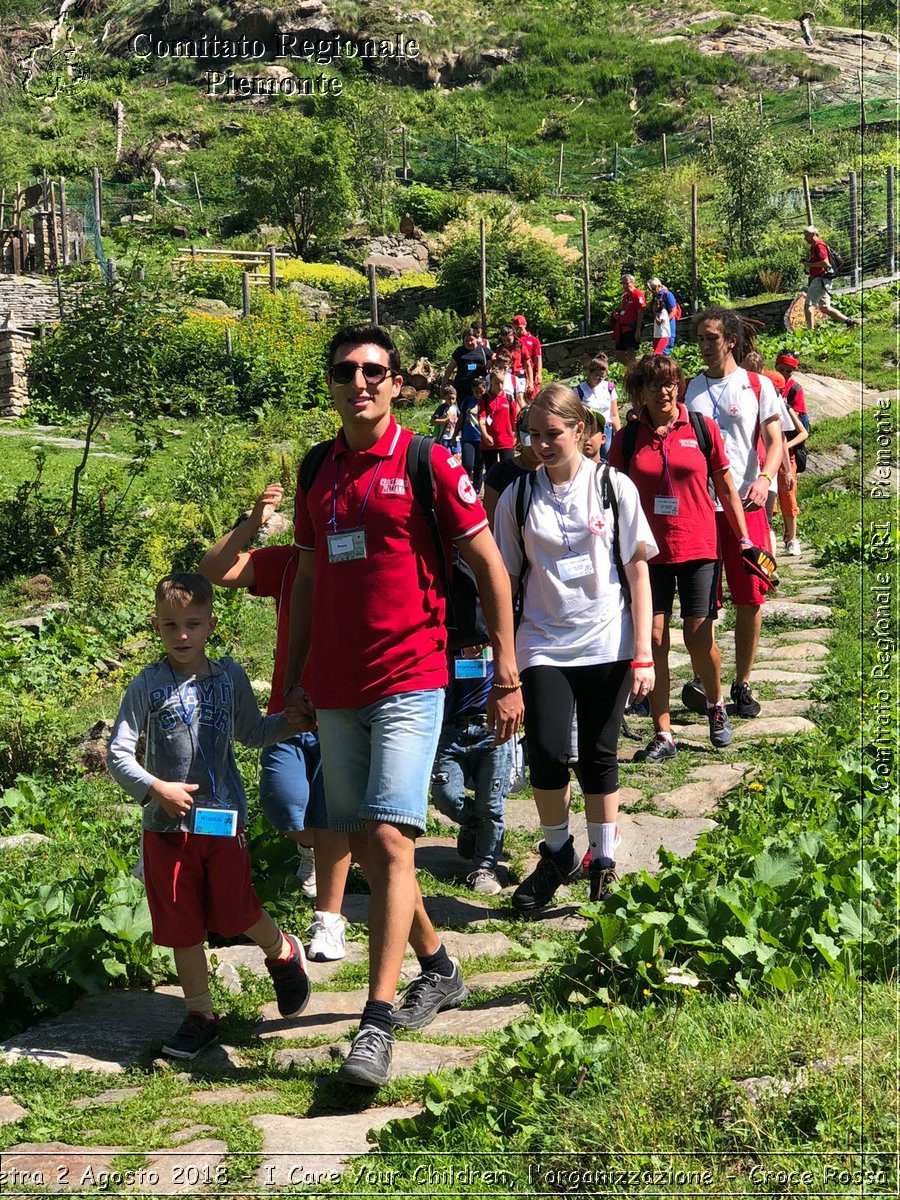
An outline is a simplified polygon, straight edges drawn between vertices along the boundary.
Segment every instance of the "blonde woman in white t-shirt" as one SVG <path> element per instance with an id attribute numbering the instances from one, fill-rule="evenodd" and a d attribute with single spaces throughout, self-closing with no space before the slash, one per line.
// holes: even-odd
<path id="1" fill-rule="evenodd" d="M 521 581 L 521 617 L 516 640 L 517 661 L 522 681 L 532 786 L 544 837 L 539 865 L 512 895 L 513 907 L 527 913 L 547 905 L 560 885 L 579 875 L 581 869 L 569 831 L 571 736 L 573 716 L 577 715 L 578 735 L 577 775 L 584 794 L 591 853 L 591 899 L 603 898 L 615 877 L 615 851 L 619 841 L 617 743 L 623 712 L 629 698 L 646 698 L 654 684 L 651 640 L 652 604 L 646 559 L 658 551 L 632 482 L 584 458 L 582 453 L 585 425 L 581 401 L 570 388 L 553 383 L 541 391 L 528 410 L 528 434 L 541 463 L 531 479 L 508 488 L 498 500 L 494 530 L 515 594 Z M 614 489 L 618 510 L 618 522 L 614 520 L 608 489 Z M 517 505 L 520 492 L 525 518 L 520 532 Z M 616 564 L 615 524 L 623 579 Z"/>

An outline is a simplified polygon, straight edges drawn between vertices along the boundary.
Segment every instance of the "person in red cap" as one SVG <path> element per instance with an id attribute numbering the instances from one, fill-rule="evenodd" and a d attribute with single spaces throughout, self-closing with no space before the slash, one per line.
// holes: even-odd
<path id="1" fill-rule="evenodd" d="M 517 330 L 523 354 L 527 357 L 531 365 L 532 381 L 530 389 L 526 393 L 525 397 L 526 403 L 530 402 L 540 389 L 542 381 L 542 347 L 538 338 L 527 331 L 527 321 L 524 315 L 519 314 L 512 318 L 512 324 Z"/>
<path id="2" fill-rule="evenodd" d="M 816 309 L 835 320 L 848 326 L 857 326 L 862 324 L 862 319 L 849 317 L 832 306 L 832 289 L 835 272 L 826 243 L 820 238 L 818 229 L 812 225 L 805 227 L 803 236 L 809 247 L 809 257 L 804 263 L 808 271 L 805 310 L 807 325 L 810 329 L 814 326 L 813 310 Z"/>

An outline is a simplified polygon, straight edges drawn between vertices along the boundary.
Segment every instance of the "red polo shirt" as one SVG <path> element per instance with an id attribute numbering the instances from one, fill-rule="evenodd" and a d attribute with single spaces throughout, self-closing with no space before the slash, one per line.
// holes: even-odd
<path id="1" fill-rule="evenodd" d="M 825 273 L 826 269 L 825 263 L 828 259 L 828 254 L 827 247 L 823 240 L 815 236 L 810 245 L 810 251 L 809 258 L 810 262 L 809 269 L 809 277 L 814 278 L 820 276 Z"/>
<path id="2" fill-rule="evenodd" d="M 646 301 L 644 293 L 638 289 L 631 291 L 624 291 L 617 315 L 620 326 L 624 329 L 635 328 L 641 318 L 641 313 L 646 307 Z"/>
<path id="3" fill-rule="evenodd" d="M 628 473 L 638 490 L 643 509 L 660 551 L 650 566 L 718 558 L 717 534 L 714 503 L 707 489 L 707 460 L 697 441 L 684 404 L 679 404 L 676 419 L 665 436 L 659 434 L 651 423 L 646 408 L 641 410 L 635 447 Z M 711 437 L 711 469 L 715 471 L 729 467 L 720 431 L 713 420 L 705 418 Z M 654 513 L 654 499 L 663 496 L 678 499 L 678 515 L 662 515 Z M 621 470 L 623 462 L 622 440 L 618 435 L 613 441 L 609 462 L 612 467 Z"/>
<path id="4" fill-rule="evenodd" d="M 325 709 L 362 707 L 393 694 L 444 687 L 447 682 L 445 606 L 435 545 L 420 507 L 414 503 L 406 467 L 407 446 L 413 435 L 394 421 L 372 449 L 350 452 L 341 431 L 319 470 L 307 496 L 298 487 L 295 502 L 295 537 L 298 547 L 314 552 L 311 650 L 303 681 L 315 705 Z M 435 487 L 435 515 L 446 541 L 469 538 L 487 527 L 487 517 L 458 458 L 435 445 L 432 457 Z M 336 563 L 329 562 L 328 539 L 334 506 L 337 532 L 364 528 L 367 557 Z"/>
<path id="5" fill-rule="evenodd" d="M 484 397 L 480 406 L 480 414 L 484 416 L 486 425 L 493 444 L 485 449 L 492 450 L 513 449 L 515 445 L 515 425 L 518 414 L 518 409 L 515 399 L 506 392 L 502 391 L 498 394 L 493 396 L 489 394 Z"/>
<path id="6" fill-rule="evenodd" d="M 541 357 L 542 351 L 541 343 L 537 337 L 526 331 L 522 331 L 519 335 L 522 349 L 526 357 L 530 360 L 533 372 L 536 372 L 538 363 Z"/>
<path id="7" fill-rule="evenodd" d="M 250 552 L 255 581 L 249 590 L 254 595 L 273 598 L 276 606 L 277 621 L 274 660 L 270 697 L 267 709 L 269 713 L 283 712 L 285 706 L 283 686 L 289 636 L 291 595 L 297 568 L 298 548 L 291 545 L 264 546 Z"/>

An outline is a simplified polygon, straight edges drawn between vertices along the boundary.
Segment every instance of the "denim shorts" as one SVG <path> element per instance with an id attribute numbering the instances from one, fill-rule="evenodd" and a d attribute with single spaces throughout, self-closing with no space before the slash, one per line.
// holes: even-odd
<path id="1" fill-rule="evenodd" d="M 351 832 L 364 830 L 370 821 L 413 827 L 420 832 L 425 830 L 430 776 L 442 722 L 444 695 L 443 688 L 395 694 L 360 708 L 317 710 L 329 829 Z"/>
<path id="2" fill-rule="evenodd" d="M 297 832 L 307 829 L 327 828 L 325 797 L 319 741 L 314 733 L 305 732 L 264 748 L 261 755 L 261 768 L 259 785 L 260 805 L 267 820 L 280 832 Z"/>

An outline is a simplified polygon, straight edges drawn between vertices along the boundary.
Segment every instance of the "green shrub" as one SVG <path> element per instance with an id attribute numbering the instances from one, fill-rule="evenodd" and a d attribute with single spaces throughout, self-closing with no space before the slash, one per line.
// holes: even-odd
<path id="1" fill-rule="evenodd" d="M 698 247 L 698 301 L 701 309 L 712 304 L 727 302 L 726 259 L 715 243 L 708 239 L 700 239 Z M 680 246 L 672 246 L 652 256 L 651 262 L 652 273 L 673 290 L 685 312 L 689 311 L 691 294 L 691 266 L 689 252 Z"/>
<path id="2" fill-rule="evenodd" d="M 421 229 L 435 231 L 443 229 L 446 224 L 462 215 L 466 205 L 466 196 L 458 192 L 446 192 L 422 183 L 413 183 L 406 187 L 398 190 L 394 198 L 395 210 L 398 217 L 409 216 Z"/>
<path id="3" fill-rule="evenodd" d="M 183 291 L 189 295 L 221 300 L 233 307 L 240 307 L 242 298 L 242 267 L 237 263 L 229 259 L 215 259 L 202 256 L 197 260 L 182 266 L 180 273 L 180 285 Z"/>
<path id="4" fill-rule="evenodd" d="M 456 312 L 425 306 L 406 332 L 406 337 L 410 355 L 414 358 L 423 356 L 434 362 L 442 362 L 448 360 L 453 351 L 461 343 L 461 335 L 464 323 L 462 318 Z"/>
<path id="5" fill-rule="evenodd" d="M 806 282 L 806 273 L 796 250 L 782 249 L 747 258 L 736 258 L 729 260 L 726 269 L 727 290 L 731 298 L 747 297 L 769 293 L 795 294 Z"/>

